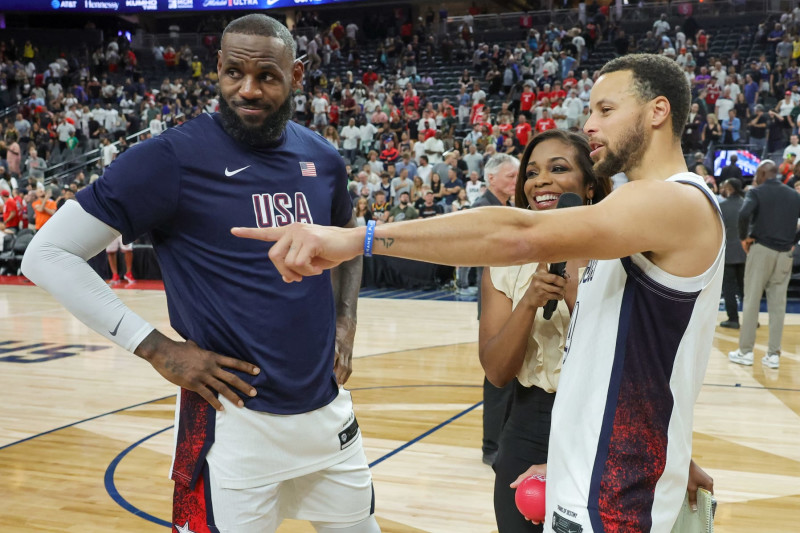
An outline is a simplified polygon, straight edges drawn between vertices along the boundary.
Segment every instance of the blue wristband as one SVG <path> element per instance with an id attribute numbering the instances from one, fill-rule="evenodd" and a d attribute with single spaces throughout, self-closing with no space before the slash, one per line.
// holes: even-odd
<path id="1" fill-rule="evenodd" d="M 372 253 L 374 234 L 376 225 L 376 221 L 372 220 L 367 222 L 365 238 L 364 243 L 364 257 L 371 257 Z"/>

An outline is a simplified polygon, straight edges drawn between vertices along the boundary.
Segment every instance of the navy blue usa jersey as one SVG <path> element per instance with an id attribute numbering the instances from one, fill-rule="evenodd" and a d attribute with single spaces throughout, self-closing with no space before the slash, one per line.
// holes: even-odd
<path id="1" fill-rule="evenodd" d="M 335 331 L 335 308 L 329 272 L 305 279 L 301 283 L 286 284 L 267 256 L 271 244 L 232 236 L 230 228 L 282 226 L 297 222 L 344 226 L 352 219 L 352 204 L 346 189 L 347 177 L 342 158 L 324 138 L 290 121 L 281 138 L 268 148 L 253 149 L 240 145 L 224 132 L 218 116 L 205 114 L 128 150 L 108 167 L 102 178 L 76 195 L 79 202 L 86 211 L 120 232 L 127 243 L 149 232 L 162 270 L 171 325 L 183 337 L 194 341 L 202 348 L 253 363 L 261 369 L 259 376 L 238 375 L 258 389 L 256 398 L 244 398 L 247 408 L 279 414 L 296 414 L 316 409 L 333 401 L 338 389 L 333 372 Z"/>

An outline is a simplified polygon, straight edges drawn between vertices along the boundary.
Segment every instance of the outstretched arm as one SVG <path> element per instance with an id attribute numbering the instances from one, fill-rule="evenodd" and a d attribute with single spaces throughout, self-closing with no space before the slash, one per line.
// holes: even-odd
<path id="1" fill-rule="evenodd" d="M 646 180 L 630 183 L 614 192 L 602 202 L 593 206 L 543 212 L 497 207 L 485 207 L 427 219 L 380 226 L 375 231 L 372 253 L 456 266 L 498 266 L 538 262 L 554 262 L 584 258 L 607 259 L 624 257 L 640 252 L 648 252 L 655 263 L 668 259 L 667 271 L 677 275 L 692 276 L 702 273 L 711 265 L 716 257 L 722 234 L 718 217 L 705 198 L 692 186 Z M 236 236 L 278 242 L 270 249 L 269 256 L 287 282 L 298 281 L 307 275 L 315 275 L 363 252 L 365 228 L 346 229 L 294 224 L 283 228 L 233 228 Z M 705 232 L 701 228 L 713 228 L 717 231 Z M 695 236 L 688 243 L 685 235 Z"/>

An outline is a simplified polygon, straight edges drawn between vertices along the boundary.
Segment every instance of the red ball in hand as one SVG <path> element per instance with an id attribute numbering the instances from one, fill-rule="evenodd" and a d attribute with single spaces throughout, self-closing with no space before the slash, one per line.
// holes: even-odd
<path id="1" fill-rule="evenodd" d="M 535 522 L 543 522 L 545 515 L 545 495 L 546 477 L 538 475 L 532 475 L 522 481 L 516 489 L 515 500 L 518 509 L 522 514 L 526 518 Z"/>

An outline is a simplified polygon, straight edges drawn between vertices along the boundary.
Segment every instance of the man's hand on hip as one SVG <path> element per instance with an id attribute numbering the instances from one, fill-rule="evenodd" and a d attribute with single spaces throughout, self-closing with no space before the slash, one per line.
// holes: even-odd
<path id="1" fill-rule="evenodd" d="M 234 374 L 224 369 L 228 368 L 253 375 L 260 373 L 260 368 L 244 361 L 202 349 L 194 341 L 176 342 L 155 330 L 137 347 L 134 353 L 146 360 L 167 380 L 179 386 L 193 391 L 199 394 L 218 411 L 224 408 L 214 392 L 222 395 L 235 405 L 243 408 L 244 402 L 230 387 L 237 389 L 247 396 L 254 397 L 257 390 Z"/>

